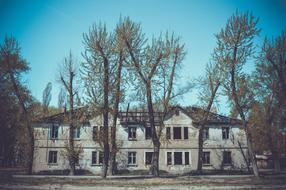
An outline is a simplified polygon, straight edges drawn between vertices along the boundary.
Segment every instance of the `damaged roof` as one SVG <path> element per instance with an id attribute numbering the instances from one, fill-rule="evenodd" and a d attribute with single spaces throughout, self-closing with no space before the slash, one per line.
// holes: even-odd
<path id="1" fill-rule="evenodd" d="M 149 118 L 147 111 L 120 111 L 118 117 L 121 124 L 148 124 Z M 200 124 L 203 118 L 203 116 L 207 111 L 201 108 L 192 106 L 187 107 L 183 108 L 179 106 L 173 106 L 170 110 L 165 117 L 165 119 L 173 116 L 179 110 L 181 111 L 192 119 L 193 123 Z M 225 116 L 212 112 L 210 112 L 207 121 L 207 125 L 226 124 L 235 124 L 242 125 L 242 120 L 232 118 Z M 35 120 L 35 123 L 67 123 L 69 115 L 68 111 L 41 118 Z M 92 118 L 90 113 L 87 107 L 83 107 L 81 108 L 77 108 L 74 112 L 78 121 L 83 123 L 88 121 Z M 154 112 L 154 116 L 155 124 L 159 124 L 162 120 L 163 116 L 163 112 Z"/>

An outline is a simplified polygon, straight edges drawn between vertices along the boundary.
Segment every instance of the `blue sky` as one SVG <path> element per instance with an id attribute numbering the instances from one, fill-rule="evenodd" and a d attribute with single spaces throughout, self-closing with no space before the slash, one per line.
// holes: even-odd
<path id="1" fill-rule="evenodd" d="M 42 92 L 48 81 L 53 83 L 52 105 L 57 105 L 57 95 L 59 91 L 59 86 L 56 81 L 56 73 L 59 65 L 70 50 L 74 53 L 80 63 L 82 60 L 81 52 L 83 51 L 82 36 L 83 32 L 88 32 L 90 26 L 94 23 L 102 22 L 107 24 L 108 29 L 112 30 L 118 21 L 120 16 L 130 16 L 131 19 L 142 24 L 143 31 L 149 36 L 156 36 L 168 30 L 182 37 L 182 41 L 186 44 L 187 55 L 184 61 L 184 65 L 181 74 L 181 82 L 186 81 L 203 74 L 205 65 L 210 58 L 210 54 L 215 46 L 215 39 L 214 34 L 224 27 L 228 17 L 232 15 L 236 10 L 243 11 L 251 11 L 255 16 L 260 18 L 259 26 L 262 30 L 260 37 L 256 39 L 256 45 L 260 44 L 266 35 L 271 37 L 279 35 L 283 29 L 286 29 L 286 0 L 275 0 L 271 1 L 255 0 L 148 0 L 144 1 L 134 0 L 77 0 L 38 1 L 26 0 L 0 0 L 0 41 L 2 42 L 6 34 L 15 36 L 20 43 L 22 50 L 23 57 L 30 63 L 31 70 L 25 78 L 28 86 L 34 96 L 41 102 Z M 178 101 L 183 105 L 191 105 L 197 103 L 196 92 L 191 92 Z M 250 72 L 253 68 L 254 63 L 251 61 L 245 66 L 245 71 Z M 227 114 L 227 106 L 221 106 L 220 111 Z"/>

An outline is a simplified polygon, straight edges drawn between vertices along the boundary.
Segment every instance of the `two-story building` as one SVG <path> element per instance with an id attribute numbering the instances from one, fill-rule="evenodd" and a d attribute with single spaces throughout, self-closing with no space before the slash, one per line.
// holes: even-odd
<path id="1" fill-rule="evenodd" d="M 197 169 L 198 149 L 198 128 L 202 114 L 205 111 L 200 108 L 192 107 L 183 108 L 174 106 L 163 120 L 164 124 L 162 135 L 160 140 L 161 146 L 159 160 L 161 170 L 172 173 L 186 173 Z M 244 129 L 242 128 L 240 120 L 230 118 L 214 113 L 210 113 L 207 123 L 204 127 L 203 132 L 204 141 L 203 156 L 203 169 L 227 169 L 242 170 L 246 168 L 246 162 L 243 155 L 247 156 L 246 138 Z M 151 136 L 151 130 L 148 124 L 148 112 L 136 112 L 120 112 L 117 123 L 116 141 L 118 148 L 116 159 L 118 170 L 148 170 L 152 161 L 153 147 Z M 63 170 L 69 168 L 66 152 L 67 142 L 69 131 L 69 127 L 65 120 L 65 114 L 63 113 L 43 118 L 34 123 L 35 139 L 35 150 L 33 171 L 36 172 L 48 170 Z M 102 115 L 83 121 L 75 131 L 74 135 L 76 147 L 81 150 L 77 162 L 77 167 L 91 172 L 95 174 L 100 173 L 103 159 L 102 149 L 99 140 L 101 136 L 100 131 L 103 124 Z M 161 112 L 155 112 L 155 122 L 158 123 L 162 116 Z"/>

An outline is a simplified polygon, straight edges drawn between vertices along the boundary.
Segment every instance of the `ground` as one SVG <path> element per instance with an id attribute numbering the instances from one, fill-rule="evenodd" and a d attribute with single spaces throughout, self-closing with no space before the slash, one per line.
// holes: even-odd
<path id="1" fill-rule="evenodd" d="M 251 175 L 233 175 L 229 176 L 225 175 L 192 176 L 184 176 L 152 178 L 151 176 L 121 176 L 109 177 L 106 179 L 102 179 L 98 176 L 54 176 L 36 175 L 32 176 L 22 175 L 12 175 L 14 176 L 4 175 L 0 176 L 0 190 L 14 190 L 18 189 L 31 190 L 49 190 L 53 189 L 72 190 L 92 190 L 96 189 L 103 190 L 141 190 L 139 189 L 149 190 L 153 189 L 160 190 L 167 190 L 180 189 L 185 190 L 190 189 L 194 190 L 211 189 L 221 190 L 240 189 L 286 189 L 286 174 L 276 174 L 274 175 L 264 175 L 259 179 L 257 179 Z"/>

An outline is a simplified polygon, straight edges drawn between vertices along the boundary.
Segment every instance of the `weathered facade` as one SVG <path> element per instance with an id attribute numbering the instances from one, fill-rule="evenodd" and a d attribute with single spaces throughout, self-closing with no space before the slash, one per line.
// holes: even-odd
<path id="1" fill-rule="evenodd" d="M 172 173 L 186 173 L 197 169 L 198 149 L 198 128 L 200 116 L 203 110 L 199 108 L 191 107 L 186 108 L 174 107 L 164 120 L 164 125 L 163 134 L 161 138 L 161 145 L 159 161 L 161 170 Z M 246 155 L 247 150 L 245 132 L 242 128 L 239 120 L 233 119 L 213 113 L 211 113 L 208 119 L 208 123 L 204 129 L 203 169 L 231 169 L 242 170 L 246 168 L 246 163 L 243 154 Z M 116 136 L 118 149 L 116 160 L 118 170 L 148 170 L 152 159 L 153 146 L 146 112 L 121 112 L 118 121 Z M 49 170 L 63 170 L 69 168 L 68 161 L 66 157 L 66 146 L 69 128 L 63 119 L 57 119 L 63 116 L 59 113 L 58 115 L 43 119 L 34 124 L 35 138 L 34 172 Z M 75 146 L 81 150 L 78 160 L 77 168 L 88 170 L 95 174 L 100 173 L 103 156 L 100 144 L 100 128 L 103 124 L 101 115 L 82 123 L 75 131 Z M 157 120 L 161 117 L 161 113 L 156 113 Z"/>

